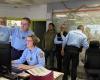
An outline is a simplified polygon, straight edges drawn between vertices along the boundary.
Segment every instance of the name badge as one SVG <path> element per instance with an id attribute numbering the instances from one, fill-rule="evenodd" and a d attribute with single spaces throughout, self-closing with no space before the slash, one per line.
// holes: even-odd
<path id="1" fill-rule="evenodd" d="M 25 39 L 25 37 L 22 37 L 22 39 Z"/>

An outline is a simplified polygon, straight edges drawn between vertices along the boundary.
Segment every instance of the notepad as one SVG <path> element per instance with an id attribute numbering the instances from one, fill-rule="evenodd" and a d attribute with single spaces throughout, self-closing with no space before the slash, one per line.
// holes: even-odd
<path id="1" fill-rule="evenodd" d="M 51 74 L 51 70 L 49 70 L 43 67 L 35 67 L 37 68 L 33 68 L 26 71 L 35 76 L 44 76 L 49 74 L 50 72 Z"/>

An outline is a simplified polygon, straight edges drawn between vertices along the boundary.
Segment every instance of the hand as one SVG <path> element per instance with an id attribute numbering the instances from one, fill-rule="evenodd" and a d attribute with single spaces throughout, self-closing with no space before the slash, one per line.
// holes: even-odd
<path id="1" fill-rule="evenodd" d="M 33 68 L 35 66 L 31 66 L 22 64 L 18 66 L 18 69 L 23 70 L 27 70 Z"/>
<path id="2" fill-rule="evenodd" d="M 85 63 L 85 53 L 80 53 L 79 56 L 80 61 L 83 63 Z"/>
<path id="3" fill-rule="evenodd" d="M 64 56 L 64 49 L 61 50 L 61 55 Z"/>
<path id="4" fill-rule="evenodd" d="M 16 64 L 16 60 L 14 60 L 10 62 L 13 64 Z"/>
<path id="5" fill-rule="evenodd" d="M 42 49 L 45 51 L 46 49 L 47 48 Z"/>
<path id="6" fill-rule="evenodd" d="M 61 32 L 61 35 L 63 35 L 63 32 Z"/>

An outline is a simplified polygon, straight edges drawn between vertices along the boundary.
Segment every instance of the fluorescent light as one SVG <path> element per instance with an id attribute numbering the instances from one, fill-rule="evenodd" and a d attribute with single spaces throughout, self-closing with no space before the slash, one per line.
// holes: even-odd
<path id="1" fill-rule="evenodd" d="M 66 19 L 69 20 L 77 20 L 73 18 L 74 19 Z"/>
<path id="2" fill-rule="evenodd" d="M 61 17 L 66 17 L 66 15 L 64 14 L 56 14 L 56 17 L 60 18 Z"/>
<path id="3" fill-rule="evenodd" d="M 100 6 L 100 4 L 89 4 L 91 5 L 87 5 L 87 7 L 96 7 Z"/>
<path id="4" fill-rule="evenodd" d="M 84 13 L 79 13 L 75 15 L 81 16 L 79 17 L 90 16 L 88 14 Z"/>

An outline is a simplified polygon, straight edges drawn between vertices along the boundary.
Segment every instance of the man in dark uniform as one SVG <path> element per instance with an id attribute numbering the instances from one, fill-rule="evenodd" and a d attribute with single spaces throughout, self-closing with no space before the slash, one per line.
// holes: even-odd
<path id="1" fill-rule="evenodd" d="M 89 46 L 86 35 L 83 33 L 84 28 L 83 25 L 79 25 L 77 29 L 78 30 L 73 30 L 69 32 L 63 42 L 62 47 L 62 51 L 61 52 L 63 56 L 64 54 L 64 58 L 63 67 L 64 73 L 63 80 L 68 80 L 68 76 L 70 63 L 71 61 L 71 80 L 76 80 L 77 74 L 77 68 L 79 61 L 79 50 L 82 45 L 83 47 L 83 49 L 86 50 Z M 65 48 L 65 55 L 64 52 L 64 46 Z"/>
<path id="2" fill-rule="evenodd" d="M 56 34 L 58 35 L 55 36 L 54 42 L 56 46 L 56 50 L 57 64 L 57 69 L 58 71 L 62 71 L 62 66 L 63 56 L 61 55 L 62 43 L 64 38 L 66 37 L 67 33 L 66 29 L 65 24 L 62 24 L 60 27 L 60 32 Z"/>

